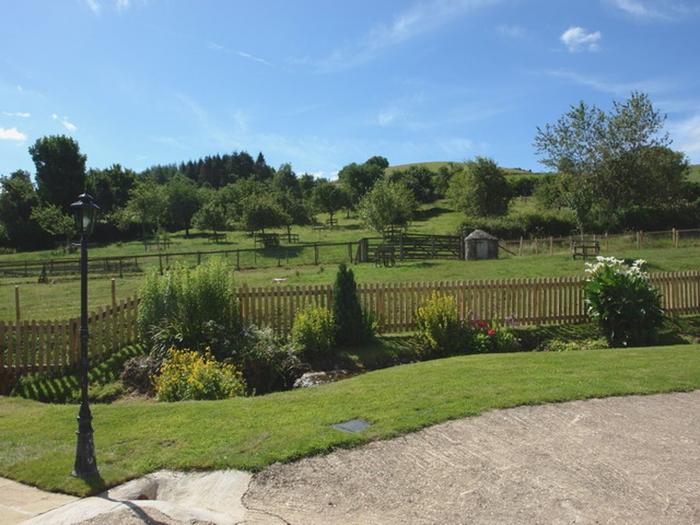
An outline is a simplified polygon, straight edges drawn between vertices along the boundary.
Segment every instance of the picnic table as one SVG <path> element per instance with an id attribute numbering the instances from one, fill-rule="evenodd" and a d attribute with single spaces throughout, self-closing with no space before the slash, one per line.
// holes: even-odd
<path id="1" fill-rule="evenodd" d="M 387 245 L 383 244 L 378 246 L 375 251 L 375 266 L 395 266 L 395 247 L 392 245 Z"/>
<path id="2" fill-rule="evenodd" d="M 571 246 L 571 251 L 573 259 L 580 257 L 587 259 L 588 257 L 595 256 L 599 255 L 600 251 L 600 245 L 599 241 L 595 240 L 573 240 Z"/>
<path id="3" fill-rule="evenodd" d="M 256 237 L 255 242 L 257 244 L 259 243 L 263 245 L 264 248 L 278 247 L 280 244 L 279 234 L 275 233 L 269 234 L 260 234 Z"/>

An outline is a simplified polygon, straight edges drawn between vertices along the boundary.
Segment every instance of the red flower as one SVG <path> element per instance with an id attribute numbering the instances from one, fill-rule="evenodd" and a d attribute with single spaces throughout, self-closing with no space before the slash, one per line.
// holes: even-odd
<path id="1" fill-rule="evenodd" d="M 496 334 L 496 330 L 492 328 L 491 328 L 487 331 L 487 334 L 488 336 L 492 336 Z"/>

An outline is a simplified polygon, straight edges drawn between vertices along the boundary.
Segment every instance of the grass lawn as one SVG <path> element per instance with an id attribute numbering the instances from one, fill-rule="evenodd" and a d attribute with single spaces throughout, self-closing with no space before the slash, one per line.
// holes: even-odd
<path id="1" fill-rule="evenodd" d="M 378 267 L 370 263 L 352 266 L 358 283 L 517 278 L 552 277 L 583 274 L 584 264 L 581 260 L 573 261 L 570 256 L 562 254 L 548 255 L 526 255 L 519 257 L 510 257 L 506 255 L 503 259 L 488 261 L 472 261 L 446 260 L 402 262 L 391 268 Z M 22 319 L 61 319 L 79 315 L 79 280 L 60 280 L 53 284 L 38 284 L 34 281 L 19 281 Z M 337 264 L 321 264 L 320 266 L 276 267 L 236 272 L 236 282 L 254 286 L 273 286 L 272 278 L 287 278 L 286 284 L 328 284 L 334 281 Z M 604 253 L 621 257 L 642 258 L 649 262 L 649 268 L 651 272 L 666 271 L 697 270 L 700 266 L 700 246 L 672 249 L 653 248 L 645 249 L 629 249 Z M 91 308 L 111 303 L 111 287 L 109 278 L 95 276 L 89 283 L 89 298 Z M 15 317 L 14 294 L 14 282 L 0 281 L 0 319 L 11 320 Z M 135 274 L 116 279 L 117 298 L 126 298 L 135 295 L 144 279 L 144 274 Z"/>
<path id="2" fill-rule="evenodd" d="M 388 438 L 449 419 L 475 415 L 491 409 L 605 396 L 694 390 L 700 388 L 700 345 L 557 353 L 497 354 L 450 358 L 390 368 L 321 387 L 226 401 L 165 403 L 135 401 L 93 406 L 97 459 L 102 478 L 89 485 L 70 476 L 75 445 L 76 405 L 48 405 L 17 398 L 0 398 L 0 475 L 47 489 L 84 495 L 161 468 L 188 469 L 238 468 L 256 470 L 278 461 L 286 461 L 376 439 Z M 373 424 L 360 435 L 340 433 L 328 426 L 358 416 Z"/>

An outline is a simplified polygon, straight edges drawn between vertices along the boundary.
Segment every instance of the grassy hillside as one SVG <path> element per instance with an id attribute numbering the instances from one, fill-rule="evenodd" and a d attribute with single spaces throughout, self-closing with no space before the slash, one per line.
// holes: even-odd
<path id="1" fill-rule="evenodd" d="M 424 162 L 410 163 L 391 166 L 386 170 L 389 172 L 406 169 L 412 166 L 421 166 L 433 170 L 437 170 L 444 166 L 457 165 L 461 162 L 443 161 L 433 161 L 429 162 Z M 507 168 L 503 168 L 507 175 L 511 175 L 515 176 L 520 175 L 543 175 L 545 172 L 535 172 L 518 168 Z"/>
<path id="2" fill-rule="evenodd" d="M 691 181 L 698 182 L 700 183 L 700 164 L 695 164 L 697 165 L 691 165 L 690 168 L 690 173 L 689 178 Z"/>

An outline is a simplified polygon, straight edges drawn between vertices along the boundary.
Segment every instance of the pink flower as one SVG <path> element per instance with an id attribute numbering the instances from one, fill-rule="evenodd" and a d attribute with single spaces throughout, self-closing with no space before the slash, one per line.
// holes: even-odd
<path id="1" fill-rule="evenodd" d="M 488 336 L 492 336 L 496 334 L 496 330 L 492 328 L 491 328 L 487 331 L 487 334 Z"/>

